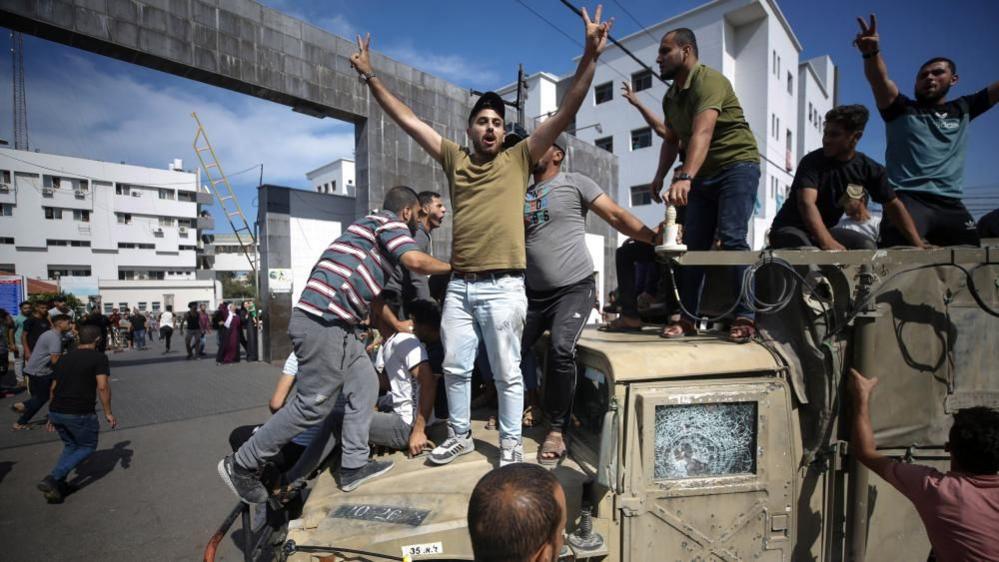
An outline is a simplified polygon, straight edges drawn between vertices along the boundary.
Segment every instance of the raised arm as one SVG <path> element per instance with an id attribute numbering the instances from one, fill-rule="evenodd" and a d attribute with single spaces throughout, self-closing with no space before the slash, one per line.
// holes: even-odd
<path id="1" fill-rule="evenodd" d="M 857 19 L 860 29 L 854 41 L 855 45 L 861 53 L 864 60 L 864 68 L 865 76 L 870 84 L 878 109 L 885 109 L 891 105 L 899 95 L 899 91 L 896 85 L 888 76 L 887 66 L 880 52 L 876 15 L 871 13 L 869 24 L 859 17 Z"/>
<path id="2" fill-rule="evenodd" d="M 634 239 L 654 245 L 657 241 L 657 233 L 643 224 L 639 219 L 616 203 L 611 197 L 604 194 L 599 196 L 589 205 L 592 210 L 616 230 Z"/>
<path id="3" fill-rule="evenodd" d="M 659 119 L 654 113 L 639 100 L 637 95 L 628 81 L 622 81 L 622 95 L 631 105 L 637 109 L 645 121 L 658 136 L 665 139 L 667 132 L 667 128 L 664 122 Z"/>
<path id="4" fill-rule="evenodd" d="M 847 249 L 833 237 L 823 221 L 817 205 L 817 196 L 818 192 L 817 188 L 803 187 L 797 190 L 796 203 L 800 214 L 809 232 L 822 250 L 830 250 L 843 251 Z"/>
<path id="5" fill-rule="evenodd" d="M 593 78 L 598 58 L 606 47 L 608 35 L 613 24 L 613 19 L 601 23 L 602 6 L 598 4 L 592 21 L 585 7 L 582 11 L 582 17 L 585 27 L 585 48 L 572 82 L 557 111 L 553 116 L 543 122 L 528 138 L 528 145 L 533 161 L 538 161 L 555 141 L 560 133 L 566 129 L 586 97 Z"/>
<path id="6" fill-rule="evenodd" d="M 369 33 L 363 39 L 357 35 L 358 52 L 352 55 L 350 60 L 351 64 L 368 86 L 373 96 L 383 110 L 436 161 L 440 162 L 442 157 L 441 150 L 442 136 L 429 125 L 417 117 L 409 107 L 390 92 L 381 80 L 375 73 L 370 61 L 369 51 L 371 40 Z"/>
<path id="7" fill-rule="evenodd" d="M 850 369 L 848 387 L 852 402 L 852 410 L 850 450 L 862 464 L 883 478 L 892 462 L 890 459 L 878 453 L 870 419 L 869 406 L 870 395 L 878 382 L 877 377 L 868 379 L 854 369 Z"/>
<path id="8" fill-rule="evenodd" d="M 996 105 L 994 104 L 999 103 L 999 80 L 991 84 L 987 87 L 989 103 L 990 107 Z"/>

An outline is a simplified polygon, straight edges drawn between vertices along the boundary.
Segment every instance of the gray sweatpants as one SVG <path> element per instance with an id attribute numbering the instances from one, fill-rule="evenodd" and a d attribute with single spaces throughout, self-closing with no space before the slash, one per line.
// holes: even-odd
<path id="1" fill-rule="evenodd" d="M 264 460 L 276 455 L 281 448 L 298 434 L 327 420 L 332 431 L 334 421 L 330 415 L 342 390 L 344 402 L 343 426 L 341 432 L 343 468 L 360 468 L 366 464 L 369 456 L 368 432 L 378 391 L 378 378 L 364 347 L 351 327 L 338 323 L 325 322 L 297 309 L 293 309 L 288 331 L 299 365 L 294 388 L 295 393 L 282 408 L 259 429 L 235 454 L 235 459 L 240 466 L 250 470 L 256 470 Z M 301 472 L 311 472 L 314 467 L 303 466 Z M 323 456 L 310 455 L 316 457 L 315 462 L 317 466 Z M 325 441 L 319 437 L 314 441 Z M 324 448 L 325 443 L 316 446 Z"/>

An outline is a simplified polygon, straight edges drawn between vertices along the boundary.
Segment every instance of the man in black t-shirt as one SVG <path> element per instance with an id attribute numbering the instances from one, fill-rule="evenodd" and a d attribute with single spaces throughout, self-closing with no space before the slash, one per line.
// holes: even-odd
<path id="1" fill-rule="evenodd" d="M 851 192 L 866 191 L 874 201 L 882 204 L 887 217 L 898 230 L 905 233 L 910 245 L 923 248 L 923 243 L 907 210 L 888 184 L 884 168 L 856 149 L 869 116 L 868 110 L 862 105 L 837 106 L 827 113 L 823 139 L 823 148 L 807 154 L 800 162 L 793 181 L 790 195 L 775 217 L 770 234 L 770 248 L 817 246 L 824 250 L 846 250 L 830 231 L 844 214 L 844 196 Z"/>
<path id="2" fill-rule="evenodd" d="M 45 303 L 37 303 L 34 308 L 34 315 L 24 322 L 21 344 L 24 350 L 24 364 L 26 365 L 35 346 L 40 336 L 51 328 L 50 318 L 48 312 L 48 305 Z"/>
<path id="3" fill-rule="evenodd" d="M 99 424 L 95 410 L 95 401 L 99 395 L 106 420 L 112 429 L 118 425 L 111 409 L 111 392 L 109 382 L 109 362 L 107 356 L 94 348 L 101 338 L 101 329 L 93 325 L 83 325 L 79 331 L 80 342 L 77 348 L 62 357 L 55 367 L 52 388 L 52 399 L 49 409 L 48 431 L 57 431 L 64 444 L 64 449 L 50 474 L 36 485 L 50 503 L 61 503 L 65 492 L 65 481 L 68 474 L 95 451 L 98 443 Z"/>
<path id="4" fill-rule="evenodd" d="M 188 306 L 189 307 L 183 318 L 184 337 L 185 347 L 187 354 L 186 359 L 193 359 L 198 351 L 198 345 L 201 337 L 200 324 L 200 317 L 197 307 L 197 303 L 192 301 Z"/>

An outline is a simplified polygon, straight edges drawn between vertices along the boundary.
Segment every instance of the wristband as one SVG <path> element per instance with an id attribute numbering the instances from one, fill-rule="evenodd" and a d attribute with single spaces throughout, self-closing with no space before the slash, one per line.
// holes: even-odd
<path id="1" fill-rule="evenodd" d="M 376 74 L 374 72 L 368 73 L 361 72 L 359 75 L 362 80 L 366 83 L 370 81 L 371 79 L 376 77 Z"/>
<path id="2" fill-rule="evenodd" d="M 872 58 L 877 55 L 878 55 L 880 51 L 879 49 L 875 49 L 873 52 L 862 54 L 862 58 L 866 60 Z"/>

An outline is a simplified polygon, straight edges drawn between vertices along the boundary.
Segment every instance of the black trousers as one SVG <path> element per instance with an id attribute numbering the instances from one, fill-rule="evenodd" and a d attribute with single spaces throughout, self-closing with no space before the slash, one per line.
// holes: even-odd
<path id="1" fill-rule="evenodd" d="M 900 190 L 895 193 L 904 204 L 912 219 L 921 238 L 933 245 L 940 246 L 969 245 L 980 246 L 980 238 L 975 221 L 960 199 L 940 196 L 928 193 Z M 911 245 L 902 232 L 888 221 L 881 222 L 879 246 L 884 247 Z"/>
<path id="2" fill-rule="evenodd" d="M 563 431 L 567 427 L 576 386 L 577 372 L 575 357 L 577 342 L 593 307 L 595 286 L 594 279 L 588 275 L 584 280 L 567 286 L 545 291 L 534 291 L 527 288 L 528 310 L 522 341 L 522 361 L 545 331 L 550 329 L 550 346 L 548 350 L 546 375 L 544 379 L 544 392 L 543 407 L 553 430 Z"/>
<path id="3" fill-rule="evenodd" d="M 173 328 L 170 326 L 162 326 L 160 329 L 160 336 L 165 343 L 166 352 L 171 350 L 171 341 L 173 332 Z"/>

